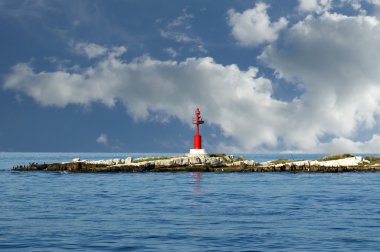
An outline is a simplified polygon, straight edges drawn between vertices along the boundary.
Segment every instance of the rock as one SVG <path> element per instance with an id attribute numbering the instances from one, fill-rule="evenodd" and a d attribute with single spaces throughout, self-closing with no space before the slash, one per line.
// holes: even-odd
<path id="1" fill-rule="evenodd" d="M 184 157 L 179 157 L 181 158 L 176 158 L 173 160 L 173 164 L 176 165 L 182 166 L 183 165 L 188 163 L 188 158 Z"/>
<path id="2" fill-rule="evenodd" d="M 246 165 L 250 166 L 254 166 L 255 164 L 254 160 L 245 160 L 242 162 Z"/>
<path id="3" fill-rule="evenodd" d="M 236 161 L 232 163 L 232 166 L 240 166 L 244 164 L 244 162 L 242 161 Z"/>
<path id="4" fill-rule="evenodd" d="M 85 162 L 88 164 L 93 164 L 108 165 L 114 165 L 114 164 L 113 160 L 90 160 Z"/>
<path id="5" fill-rule="evenodd" d="M 173 163 L 173 159 L 161 159 L 163 160 L 158 160 L 154 161 L 154 164 L 158 166 L 169 166 L 173 165 L 174 161 Z"/>
<path id="6" fill-rule="evenodd" d="M 197 156 L 192 156 L 194 157 L 190 157 L 189 160 L 189 164 L 193 165 L 196 164 L 201 164 L 201 161 L 199 157 Z"/>
<path id="7" fill-rule="evenodd" d="M 344 158 L 341 159 L 325 161 L 320 161 L 318 164 L 321 166 L 331 166 L 335 167 L 344 166 L 355 166 L 360 165 L 358 164 L 362 162 L 362 157 L 358 156 L 354 157 Z"/>
<path id="8" fill-rule="evenodd" d="M 126 158 L 124 163 L 128 165 L 132 163 L 132 157 L 128 157 Z"/>
<path id="9" fill-rule="evenodd" d="M 200 155 L 198 156 L 199 158 L 201 163 L 204 164 L 206 163 L 207 156 L 205 155 Z"/>
<path id="10" fill-rule="evenodd" d="M 172 159 L 172 164 L 175 165 L 182 166 L 184 161 L 184 159 L 182 158 L 176 158 Z"/>
<path id="11" fill-rule="evenodd" d="M 111 161 L 115 164 L 119 164 L 121 161 L 121 159 L 114 159 Z"/>
<path id="12" fill-rule="evenodd" d="M 206 164 L 208 164 L 212 166 L 223 166 L 223 162 L 221 158 L 219 157 L 211 157 L 206 160 Z"/>
<path id="13" fill-rule="evenodd" d="M 82 160 L 79 158 L 72 159 L 72 162 L 67 162 L 48 164 L 38 164 L 32 163 L 27 166 L 17 166 L 13 169 L 18 171 L 37 170 L 61 171 L 78 172 L 118 172 L 122 171 L 126 172 L 169 171 L 187 171 L 191 172 L 198 171 L 233 172 L 336 172 L 359 171 L 380 171 L 380 164 L 368 165 L 371 163 L 360 156 L 344 158 L 333 160 L 313 160 L 291 161 L 283 163 L 272 163 L 270 162 L 256 163 L 252 160 L 244 160 L 241 158 L 233 160 L 233 155 L 192 155 L 169 157 L 146 157 L 134 160 L 139 160 L 139 162 L 133 162 L 132 156 L 125 159 L 91 160 Z"/>
<path id="14" fill-rule="evenodd" d="M 185 158 L 181 158 L 181 165 L 186 165 L 190 164 L 190 160 L 189 157 L 183 157 Z"/>

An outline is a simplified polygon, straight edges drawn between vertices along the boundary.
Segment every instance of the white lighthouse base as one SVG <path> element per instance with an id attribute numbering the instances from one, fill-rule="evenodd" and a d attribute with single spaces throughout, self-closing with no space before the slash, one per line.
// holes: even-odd
<path id="1" fill-rule="evenodd" d="M 196 155 L 203 155 L 207 154 L 205 150 L 206 149 L 190 149 L 190 150 L 189 154 Z"/>

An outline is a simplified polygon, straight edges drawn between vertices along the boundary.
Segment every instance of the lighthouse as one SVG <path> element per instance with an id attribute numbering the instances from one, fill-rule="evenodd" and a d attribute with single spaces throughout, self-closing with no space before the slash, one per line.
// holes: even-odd
<path id="1" fill-rule="evenodd" d="M 190 154 L 206 154 L 205 149 L 202 149 L 202 138 L 199 132 L 199 125 L 204 123 L 204 122 L 201 117 L 201 113 L 199 108 L 197 107 L 195 111 L 195 119 L 194 117 L 192 123 L 196 125 L 196 133 L 194 136 L 194 148 L 192 149 L 190 149 Z"/>

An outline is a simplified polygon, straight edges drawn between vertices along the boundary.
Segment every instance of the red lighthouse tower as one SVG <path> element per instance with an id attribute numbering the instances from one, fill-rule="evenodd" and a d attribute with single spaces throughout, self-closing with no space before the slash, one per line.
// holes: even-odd
<path id="1" fill-rule="evenodd" d="M 202 139 L 200 134 L 199 133 L 199 125 L 204 123 L 200 115 L 201 114 L 199 109 L 197 106 L 195 113 L 195 118 L 193 118 L 193 122 L 192 123 L 196 125 L 196 133 L 194 137 L 194 149 L 202 149 Z"/>
<path id="2" fill-rule="evenodd" d="M 204 123 L 200 115 L 201 113 L 199 108 L 197 107 L 195 111 L 195 119 L 194 117 L 192 123 L 196 125 L 196 133 L 194 136 L 194 149 L 192 149 L 190 150 L 190 154 L 206 154 L 205 150 L 203 149 L 202 148 L 202 138 L 200 134 L 199 133 L 199 125 Z"/>

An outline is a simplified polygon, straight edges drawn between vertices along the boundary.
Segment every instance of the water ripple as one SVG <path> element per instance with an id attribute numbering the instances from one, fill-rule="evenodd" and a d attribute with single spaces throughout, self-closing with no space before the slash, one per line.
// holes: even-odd
<path id="1" fill-rule="evenodd" d="M 350 250 L 375 251 L 380 249 L 380 215 L 379 206 L 380 198 L 379 173 L 319 174 L 264 173 L 256 174 L 177 173 L 111 174 L 73 174 L 42 172 L 12 172 L 4 168 L 21 160 L 27 160 L 30 154 L 0 157 L 0 179 L 1 183 L 0 206 L 0 251 L 65 251 L 70 250 L 89 251 L 124 251 L 128 250 L 161 251 L 252 251 L 256 250 L 319 251 L 325 250 L 344 251 Z M 61 154 L 51 159 L 67 158 L 67 154 Z M 49 161 L 47 154 L 40 154 L 39 158 Z M 74 157 L 78 154 L 69 154 Z"/>

